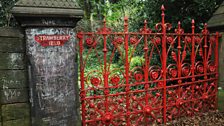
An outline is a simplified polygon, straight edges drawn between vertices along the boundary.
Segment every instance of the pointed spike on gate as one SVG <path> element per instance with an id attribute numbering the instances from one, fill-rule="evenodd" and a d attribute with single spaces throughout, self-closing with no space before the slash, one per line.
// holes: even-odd
<path id="1" fill-rule="evenodd" d="M 195 20 L 193 18 L 191 24 L 192 22 L 192 32 L 194 35 L 195 25 Z"/>
<path id="2" fill-rule="evenodd" d="M 207 26 L 208 26 L 206 22 L 204 25 L 205 30 L 206 28 L 207 30 Z"/>
<path id="3" fill-rule="evenodd" d="M 207 23 L 204 23 L 204 29 L 202 30 L 204 34 L 207 34 L 208 32 L 207 27 Z"/>
<path id="4" fill-rule="evenodd" d="M 104 17 L 103 22 L 105 28 L 106 26 L 106 17 Z"/>
<path id="5" fill-rule="evenodd" d="M 165 11 L 165 8 L 163 4 L 161 7 L 162 12 L 163 11 Z"/>
<path id="6" fill-rule="evenodd" d="M 181 23 L 182 22 L 178 21 L 178 29 L 182 28 L 181 27 Z"/>
<path id="7" fill-rule="evenodd" d="M 124 18 L 125 23 L 126 22 L 128 21 L 128 17 L 126 15 Z"/>
<path id="8" fill-rule="evenodd" d="M 144 20 L 144 24 L 147 25 L 147 20 Z"/>
<path id="9" fill-rule="evenodd" d="M 126 15 L 124 18 L 124 31 L 127 32 L 128 30 L 128 17 Z"/>
<path id="10" fill-rule="evenodd" d="M 195 24 L 195 20 L 193 18 L 192 21 L 192 25 Z"/>
<path id="11" fill-rule="evenodd" d="M 144 27 L 147 28 L 147 20 L 144 20 Z"/>
<path id="12" fill-rule="evenodd" d="M 124 18 L 124 25 L 127 26 L 128 24 L 128 17 L 126 15 Z"/>
<path id="13" fill-rule="evenodd" d="M 161 20 L 162 25 L 165 25 L 165 12 L 164 14 L 165 8 L 163 4 L 161 7 L 162 14 L 161 12 L 162 22 Z"/>

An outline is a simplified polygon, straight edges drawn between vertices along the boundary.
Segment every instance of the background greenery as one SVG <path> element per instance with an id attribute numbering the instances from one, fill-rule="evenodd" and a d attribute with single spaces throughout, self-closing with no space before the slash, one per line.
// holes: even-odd
<path id="1" fill-rule="evenodd" d="M 123 17 L 128 16 L 129 18 L 130 30 L 136 30 L 143 26 L 143 20 L 147 19 L 150 27 L 154 26 L 154 24 L 160 21 L 160 12 L 161 14 L 160 8 L 163 3 L 166 9 L 166 21 L 172 23 L 176 27 L 178 20 L 182 21 L 182 25 L 186 30 L 190 30 L 189 26 L 192 18 L 195 19 L 197 25 L 199 29 L 202 28 L 202 23 L 207 22 L 210 17 L 211 17 L 213 13 L 223 0 L 77 0 L 80 5 L 83 9 L 85 13 L 85 18 L 84 22 L 88 24 L 88 30 L 93 30 L 97 23 L 105 17 L 108 23 L 108 25 L 112 27 L 117 30 L 121 30 L 123 23 Z M 9 10 L 13 7 L 14 3 L 19 0 L 0 0 L 0 27 L 7 26 L 14 26 L 15 22 L 12 17 Z"/>
<path id="2" fill-rule="evenodd" d="M 184 31 L 189 31 L 191 27 L 191 19 L 195 19 L 196 23 L 197 30 L 200 30 L 205 22 L 211 17 L 213 13 L 223 0 L 79 0 L 80 6 L 84 9 L 85 13 L 85 19 L 90 21 L 90 26 L 94 26 L 97 20 L 102 20 L 105 16 L 108 23 L 108 25 L 113 27 L 114 29 L 119 30 L 122 28 L 123 20 L 124 15 L 129 17 L 130 30 L 136 30 L 142 27 L 144 20 L 146 19 L 148 20 L 148 24 L 152 29 L 156 23 L 160 22 L 161 18 L 160 14 L 161 14 L 160 8 L 163 3 L 166 9 L 166 21 L 171 23 L 176 28 L 178 20 L 182 22 L 182 27 L 186 30 Z"/>
<path id="3" fill-rule="evenodd" d="M 161 22 L 161 5 L 163 4 L 167 10 L 165 11 L 166 17 L 166 22 L 172 23 L 173 29 L 177 27 L 177 22 L 181 20 L 181 27 L 187 32 L 191 32 L 191 20 L 195 18 L 196 32 L 200 32 L 203 28 L 203 24 L 209 20 L 214 12 L 216 10 L 223 0 L 78 0 L 79 4 L 83 8 L 84 12 L 84 19 L 79 22 L 78 26 L 84 31 L 93 31 L 102 24 L 102 20 L 105 18 L 107 22 L 107 26 L 111 28 L 115 31 L 123 31 L 123 19 L 125 16 L 129 17 L 129 31 L 135 32 L 142 28 L 144 24 L 144 20 L 148 20 L 148 25 L 153 31 L 155 24 Z M 136 52 L 131 61 L 130 67 L 133 68 L 136 66 L 141 66 L 144 59 L 142 56 L 142 48 L 137 48 L 135 52 Z M 96 54 L 90 54 L 89 59 L 87 63 L 87 71 L 90 71 L 99 67 L 99 64 L 95 55 Z M 117 66 L 123 66 L 122 63 L 121 57 L 119 53 L 115 52 L 116 57 L 111 67 L 117 68 Z M 150 63 L 157 63 L 158 66 L 161 61 L 158 61 L 159 57 L 152 55 L 154 56 Z M 96 48 L 102 57 L 102 47 Z M 168 62 L 172 62 L 172 57 L 168 57 Z M 187 55 L 189 59 L 189 54 L 187 54 Z M 142 47 L 141 45 L 137 47 Z"/>
<path id="4" fill-rule="evenodd" d="M 16 24 L 16 23 L 10 12 L 11 9 L 15 3 L 16 2 L 19 0 L 0 0 L 0 27 L 13 26 L 17 25 Z"/>

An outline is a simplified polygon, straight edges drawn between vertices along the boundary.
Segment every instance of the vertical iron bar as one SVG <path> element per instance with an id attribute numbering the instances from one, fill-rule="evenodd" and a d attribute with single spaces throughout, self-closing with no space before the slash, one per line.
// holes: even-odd
<path id="1" fill-rule="evenodd" d="M 148 40 L 147 29 L 147 22 L 145 19 L 144 24 L 144 45 L 145 59 L 145 64 L 144 75 L 144 79 L 146 83 L 145 86 L 145 90 L 146 91 L 145 94 L 146 92 L 145 97 L 146 106 L 148 103 L 148 90 L 149 86 L 148 81 L 149 81 L 148 76 L 149 63 L 148 58 L 149 60 L 148 55 L 148 49 L 149 51 L 147 40 Z"/>
<path id="2" fill-rule="evenodd" d="M 79 48 L 80 58 L 80 72 L 81 88 L 80 95 L 81 99 L 82 109 L 82 125 L 85 126 L 86 124 L 86 117 L 85 119 L 86 114 L 86 110 L 85 107 L 86 109 L 85 100 L 86 94 L 85 90 L 84 79 L 84 68 L 83 63 L 84 65 L 83 60 L 83 35 L 84 37 L 83 33 L 78 33 L 79 42 L 79 46 L 80 50 Z"/>
<path id="3" fill-rule="evenodd" d="M 193 18 L 192 20 L 192 43 L 191 58 L 191 68 L 192 78 L 192 82 L 196 81 L 195 80 L 195 57 L 196 59 L 195 54 L 195 35 L 194 37 L 195 33 L 195 25 L 194 27 L 195 22 Z M 191 96 L 193 97 L 191 97 L 192 101 L 194 99 L 194 95 L 195 85 L 197 84 L 193 83 L 192 88 L 192 92 Z M 194 107 L 194 101 L 193 101 L 192 106 L 193 109 Z"/>
<path id="4" fill-rule="evenodd" d="M 204 101 L 206 97 L 207 97 L 206 90 L 207 87 L 205 86 L 209 86 L 206 84 L 208 84 L 207 79 L 207 62 L 208 64 L 207 55 L 207 47 L 208 49 L 207 41 L 208 33 L 207 29 L 207 25 L 205 22 L 204 27 L 204 32 L 203 30 L 204 34 L 203 32 L 204 40 L 204 58 L 203 56 L 204 60 L 203 58 L 204 72 L 204 78 L 205 82 L 203 84 L 203 94 L 202 95 Z M 203 111 L 206 109 L 203 105 Z"/>
<path id="5" fill-rule="evenodd" d="M 129 18 L 125 17 L 124 21 L 124 25 L 125 41 L 125 72 L 126 86 L 126 90 L 125 88 L 126 94 L 126 116 L 127 126 L 130 126 L 130 116 L 129 118 L 130 114 L 129 109 L 130 103 L 129 96 L 130 98 L 129 93 L 130 88 L 129 79 L 129 60 L 128 49 L 129 51 L 128 46 L 128 41 L 129 37 L 128 28 L 128 19 Z"/>
<path id="6" fill-rule="evenodd" d="M 178 48 L 177 46 L 178 52 L 178 64 L 177 62 L 178 68 L 178 78 L 181 78 L 181 64 L 182 66 L 181 61 L 181 24 L 179 20 L 178 25 Z M 179 101 L 180 97 L 180 89 L 181 79 L 179 79 L 178 82 L 178 95 L 177 93 L 178 98 L 177 98 Z M 180 107 L 178 107 L 178 115 L 180 115 Z"/>
<path id="7" fill-rule="evenodd" d="M 166 49 L 166 32 L 165 17 L 165 12 L 164 14 L 165 9 L 163 5 L 162 5 L 161 9 L 162 11 L 162 15 L 161 13 L 162 19 L 162 65 L 163 81 L 163 89 L 164 87 L 163 96 L 163 116 L 164 124 L 166 124 L 166 64 L 167 56 L 166 52 L 167 54 Z"/>
<path id="8" fill-rule="evenodd" d="M 207 25 L 205 22 L 204 29 L 204 61 L 203 59 L 204 65 L 204 79 L 207 80 L 207 62 L 208 64 L 207 55 L 207 47 L 208 49 L 207 41 L 208 33 L 207 29 Z M 206 86 L 208 82 L 206 81 L 205 80 L 203 87 L 203 93 L 206 93 Z"/>
<path id="9" fill-rule="evenodd" d="M 144 34 L 143 32 L 144 36 L 144 50 L 145 54 L 144 55 L 145 59 L 144 74 L 145 88 L 144 86 L 145 90 L 145 104 L 147 107 L 149 100 L 148 102 L 149 98 L 148 92 L 149 86 L 148 80 L 149 82 L 148 75 L 149 63 L 148 58 L 149 60 L 148 55 L 148 49 L 149 51 L 147 40 L 148 40 L 147 29 L 147 22 L 145 19 L 144 24 Z M 148 120 L 145 116 L 145 125 L 147 125 L 148 121 Z"/>
<path id="10" fill-rule="evenodd" d="M 107 51 L 108 53 L 107 46 L 107 33 L 108 35 L 106 25 L 106 21 L 104 18 L 103 24 L 104 22 L 103 33 L 102 31 L 103 37 L 103 44 L 104 48 L 103 46 L 104 60 L 104 68 L 103 72 L 104 84 L 105 92 L 104 90 L 105 98 L 105 108 L 107 114 L 109 112 L 108 99 L 109 90 L 108 87 L 108 79 L 107 64 Z"/>

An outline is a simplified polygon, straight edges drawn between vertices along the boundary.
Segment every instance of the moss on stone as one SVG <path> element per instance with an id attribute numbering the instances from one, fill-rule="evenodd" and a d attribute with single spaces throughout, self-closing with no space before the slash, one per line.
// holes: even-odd
<path id="1" fill-rule="evenodd" d="M 24 103 L 16 103 L 18 104 L 14 104 L 2 105 L 2 117 L 3 121 L 7 121 L 12 120 L 22 119 L 29 118 L 30 116 L 30 108 L 28 104 Z"/>

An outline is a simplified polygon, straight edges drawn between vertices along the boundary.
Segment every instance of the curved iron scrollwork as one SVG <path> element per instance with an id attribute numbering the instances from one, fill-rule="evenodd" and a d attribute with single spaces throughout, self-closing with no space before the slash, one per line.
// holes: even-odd
<path id="1" fill-rule="evenodd" d="M 82 106 L 82 121 L 84 126 L 89 125 L 112 125 L 116 126 L 120 125 L 135 126 L 152 124 L 156 123 L 161 124 L 183 116 L 193 115 L 197 113 L 217 109 L 217 99 L 218 59 L 218 47 L 219 33 L 214 34 L 210 34 L 207 28 L 207 23 L 201 33 L 195 33 L 195 23 L 192 19 L 192 33 L 185 33 L 181 26 L 181 22 L 178 22 L 178 27 L 171 33 L 171 24 L 165 22 L 165 9 L 162 5 L 161 23 L 156 24 L 154 31 L 147 27 L 147 21 L 144 22 L 144 27 L 137 32 L 128 32 L 128 18 L 124 19 L 124 30 L 121 32 L 114 32 L 106 26 L 106 21 L 104 20 L 104 26 L 95 32 L 82 32 L 78 33 L 80 57 L 80 81 L 81 91 L 80 95 Z M 89 71 L 88 67 L 92 67 L 92 64 L 97 64 L 93 71 Z M 91 62 L 94 57 L 99 62 Z M 134 58 L 140 58 L 136 61 Z M 141 52 L 136 50 L 142 50 Z"/>

